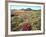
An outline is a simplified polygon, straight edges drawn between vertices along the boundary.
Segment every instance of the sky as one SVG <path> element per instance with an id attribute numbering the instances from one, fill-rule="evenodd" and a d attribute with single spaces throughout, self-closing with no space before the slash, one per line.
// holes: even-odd
<path id="1" fill-rule="evenodd" d="M 26 6 L 22 5 L 24 6 L 20 5 L 13 5 L 12 4 L 11 9 L 25 9 L 30 8 L 34 10 L 38 10 L 42 8 L 39 6 Z"/>

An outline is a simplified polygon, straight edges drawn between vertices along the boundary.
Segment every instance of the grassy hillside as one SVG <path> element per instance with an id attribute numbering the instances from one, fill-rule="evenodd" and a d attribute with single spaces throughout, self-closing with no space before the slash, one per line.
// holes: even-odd
<path id="1" fill-rule="evenodd" d="M 41 14 L 40 10 L 33 10 L 31 11 L 17 11 L 15 12 L 13 17 L 11 17 L 11 30 L 14 31 L 21 31 L 22 29 L 22 27 L 21 27 L 23 24 L 23 22 L 28 22 L 29 24 L 30 26 L 31 24 L 32 29 L 30 30 L 40 30 L 41 28 L 40 29 L 41 25 Z M 16 17 L 16 15 L 17 15 L 17 16 Z"/>

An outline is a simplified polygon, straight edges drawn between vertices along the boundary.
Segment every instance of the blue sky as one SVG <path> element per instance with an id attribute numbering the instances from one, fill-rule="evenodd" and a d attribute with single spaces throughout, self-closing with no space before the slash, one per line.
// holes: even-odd
<path id="1" fill-rule="evenodd" d="M 38 10 L 42 8 L 39 6 L 26 6 L 22 5 L 24 6 L 20 5 L 13 5 L 12 4 L 11 9 L 23 9 L 30 8 L 34 10 Z"/>

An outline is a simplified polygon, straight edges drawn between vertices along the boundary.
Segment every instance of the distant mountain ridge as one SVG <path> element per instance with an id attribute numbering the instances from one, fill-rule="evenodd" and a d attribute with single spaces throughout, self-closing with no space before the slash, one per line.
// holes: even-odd
<path id="1" fill-rule="evenodd" d="M 29 8 L 26 8 L 28 9 L 20 9 L 26 11 L 31 11 L 33 9 Z"/>

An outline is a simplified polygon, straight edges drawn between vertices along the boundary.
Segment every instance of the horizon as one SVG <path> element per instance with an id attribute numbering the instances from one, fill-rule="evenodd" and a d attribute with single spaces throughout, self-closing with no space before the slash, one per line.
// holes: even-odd
<path id="1" fill-rule="evenodd" d="M 26 6 L 22 5 L 24 6 L 20 5 L 13 5 L 12 4 L 11 9 L 17 9 L 17 10 L 21 9 L 25 9 L 29 8 L 33 10 L 40 10 L 42 8 L 39 6 Z"/>

